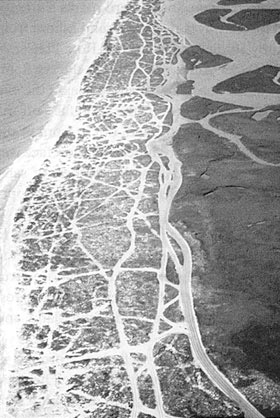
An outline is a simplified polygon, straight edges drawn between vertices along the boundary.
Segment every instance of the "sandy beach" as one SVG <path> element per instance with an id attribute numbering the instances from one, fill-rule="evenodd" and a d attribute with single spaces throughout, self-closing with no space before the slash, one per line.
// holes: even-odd
<path id="1" fill-rule="evenodd" d="M 67 418 L 276 417 L 280 416 L 279 325 L 279 188 L 280 74 L 279 55 L 280 10 L 274 0 L 198 0 L 182 1 L 137 0 L 113 2 L 108 0 L 86 31 L 80 45 L 79 58 L 65 82 L 63 97 L 39 141 L 2 176 L 0 186 L 3 198 L 0 210 L 1 232 L 1 366 L 2 416 L 6 418 Z"/>

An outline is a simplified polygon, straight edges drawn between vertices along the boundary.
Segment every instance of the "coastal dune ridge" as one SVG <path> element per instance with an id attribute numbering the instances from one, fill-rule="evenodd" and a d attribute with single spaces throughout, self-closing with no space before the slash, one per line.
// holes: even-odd
<path id="1" fill-rule="evenodd" d="M 75 130 L 73 123 L 81 82 L 88 68 L 102 52 L 107 33 L 117 19 L 129 0 L 106 0 L 86 26 L 80 37 L 75 41 L 73 46 L 76 52 L 76 57 L 68 73 L 63 77 L 57 88 L 54 101 L 51 105 L 52 111 L 50 118 L 40 134 L 35 137 L 30 148 L 13 162 L 0 177 L 0 234 L 1 238 L 0 249 L 0 297 L 1 301 L 0 312 L 0 400 L 0 416 L 7 417 L 5 403 L 7 391 L 7 370 L 12 367 L 14 350 L 16 345 L 17 325 L 17 319 L 21 314 L 21 309 L 15 302 L 16 277 L 12 274 L 14 261 L 11 252 L 11 239 L 14 215 L 22 200 L 27 186 L 37 172 L 57 141 L 60 135 L 71 125 Z"/>
<path id="2" fill-rule="evenodd" d="M 247 263 L 246 245 L 265 251 L 269 226 L 262 232 L 277 208 L 276 180 L 278 167 L 277 138 L 280 110 L 276 97 L 279 82 L 276 61 L 257 70 L 252 63 L 250 90 L 246 84 L 246 58 L 236 50 L 231 56 L 228 18 L 233 17 L 248 6 L 236 6 L 240 0 L 188 0 L 124 0 L 117 3 L 107 0 L 76 44 L 77 59 L 58 92 L 52 118 L 36 142 L 1 178 L 3 194 L 8 196 L 2 212 L 1 281 L 2 316 L 1 333 L 4 357 L 1 393 L 5 404 L 0 411 L 5 418 L 42 418 L 46 416 L 77 418 L 161 418 L 201 416 L 264 418 L 266 407 L 276 410 L 280 403 L 273 394 L 280 385 L 259 371 L 256 359 L 249 371 L 244 371 L 245 362 L 251 360 L 236 346 L 241 338 L 237 331 L 245 329 L 250 320 L 250 306 L 266 304 L 261 298 L 266 289 L 264 284 L 258 296 L 254 296 L 254 269 L 240 268 Z M 223 3 L 236 3 L 228 16 L 216 10 Z M 255 38 L 242 22 L 237 24 L 234 31 L 243 31 L 248 40 Z M 261 308 L 252 312 L 253 319 L 261 317 Z M 223 31 L 219 27 L 226 28 L 227 45 L 223 45 Z M 263 89 L 267 94 L 257 89 L 260 79 L 265 81 Z M 263 64 L 258 50 L 255 65 Z M 261 97 L 260 104 L 255 104 L 255 97 Z M 207 16 L 219 16 L 213 21 Z"/>

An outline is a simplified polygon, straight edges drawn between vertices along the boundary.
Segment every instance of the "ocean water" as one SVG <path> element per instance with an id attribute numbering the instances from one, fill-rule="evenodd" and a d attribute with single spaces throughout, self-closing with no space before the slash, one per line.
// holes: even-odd
<path id="1" fill-rule="evenodd" d="M 67 72 L 75 58 L 74 41 L 78 39 L 87 24 L 105 0 L 0 0 L 0 113 L 1 117 L 0 132 L 0 175 L 21 154 L 29 147 L 32 141 L 39 133 L 49 118 L 55 98 L 61 79 Z"/>

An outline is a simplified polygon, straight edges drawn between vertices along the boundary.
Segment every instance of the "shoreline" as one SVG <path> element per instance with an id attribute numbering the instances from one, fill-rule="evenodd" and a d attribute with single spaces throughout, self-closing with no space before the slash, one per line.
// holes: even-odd
<path id="1" fill-rule="evenodd" d="M 9 192 L 14 188 L 9 184 L 17 184 L 17 180 L 24 174 L 28 182 L 41 165 L 45 156 L 52 148 L 55 145 L 56 139 L 50 140 L 50 138 L 59 136 L 66 130 L 73 119 L 81 82 L 88 68 L 102 53 L 108 32 L 129 0 L 120 0 L 117 5 L 111 0 L 106 0 L 87 25 L 78 39 L 73 43 L 73 47 L 76 51 L 76 57 L 67 74 L 62 77 L 58 87 L 56 88 L 54 101 L 50 105 L 50 118 L 43 128 L 41 133 L 37 134 L 33 140 L 31 145 L 24 153 L 14 160 L 12 164 L 0 175 L 0 229 L 1 227 L 3 214 Z M 31 163 L 32 174 L 26 170 L 24 166 Z M 36 158 L 39 158 L 41 162 L 33 163 Z M 105 24 L 101 23 L 101 19 L 105 19 Z M 108 12 L 107 8 L 111 8 L 111 12 Z M 63 127 L 58 127 L 61 122 Z M 97 33 L 97 38 L 93 38 Z M 71 93 L 68 92 L 70 87 Z"/>
<path id="2" fill-rule="evenodd" d="M 54 104 L 50 119 L 43 129 L 42 133 L 37 136 L 28 150 L 15 160 L 0 176 L 0 236 L 2 237 L 0 245 L 0 297 L 2 301 L 0 312 L 0 335 L 1 361 L 0 394 L 8 392 L 4 382 L 7 369 L 11 367 L 15 343 L 17 318 L 19 314 L 15 302 L 15 285 L 13 279 L 11 283 L 10 265 L 13 256 L 10 254 L 12 225 L 15 214 L 23 198 L 26 188 L 36 173 L 38 173 L 43 162 L 48 156 L 61 134 L 71 126 L 76 110 L 77 100 L 80 90 L 80 86 L 83 78 L 90 65 L 98 58 L 106 47 L 105 43 L 108 32 L 117 19 L 129 0 L 120 0 L 117 5 L 113 0 L 106 0 L 87 25 L 79 38 L 74 44 L 77 56 L 69 72 L 62 78 L 62 82 L 57 89 L 56 95 L 59 99 Z M 3 336 L 8 334 L 7 338 L 3 342 Z M 0 397 L 5 400 L 6 395 Z M 5 408 L 1 402 L 0 411 L 2 407 Z"/>

